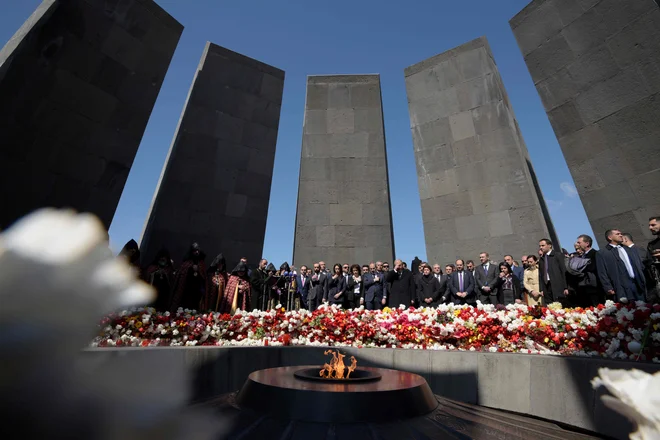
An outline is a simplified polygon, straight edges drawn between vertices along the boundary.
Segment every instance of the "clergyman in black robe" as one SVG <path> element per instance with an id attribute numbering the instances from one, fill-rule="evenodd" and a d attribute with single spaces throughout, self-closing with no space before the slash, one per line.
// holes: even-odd
<path id="1" fill-rule="evenodd" d="M 170 307 L 170 312 L 175 313 L 179 307 L 186 309 L 199 310 L 201 301 L 204 296 L 206 291 L 207 275 L 207 269 L 204 261 L 206 256 L 197 243 L 193 243 L 186 255 L 182 264 L 177 272 L 175 277 L 174 290 Z"/>

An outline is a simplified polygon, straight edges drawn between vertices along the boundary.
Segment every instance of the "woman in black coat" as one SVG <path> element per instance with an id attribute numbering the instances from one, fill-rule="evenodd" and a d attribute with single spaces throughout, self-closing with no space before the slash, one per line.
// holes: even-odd
<path id="1" fill-rule="evenodd" d="M 345 294 L 344 308 L 350 309 L 357 308 L 363 303 L 362 299 L 364 295 L 364 285 L 361 274 L 360 266 L 354 263 L 351 267 Z"/>
<path id="2" fill-rule="evenodd" d="M 498 303 L 506 305 L 515 303 L 518 304 L 522 303 L 522 293 L 521 284 L 519 278 L 514 275 L 510 265 L 506 262 L 499 263 L 500 274 L 496 283 Z"/>
<path id="3" fill-rule="evenodd" d="M 344 277 L 342 272 L 342 268 L 340 264 L 335 264 L 333 267 L 333 273 L 331 277 L 328 282 L 328 286 L 327 301 L 331 304 L 342 305 L 344 301 L 344 294 L 346 289 L 346 285 Z"/>
<path id="4" fill-rule="evenodd" d="M 420 307 L 436 307 L 441 301 L 441 287 L 438 280 L 432 273 L 430 266 L 424 264 L 420 266 L 420 273 L 417 279 L 417 298 Z"/>

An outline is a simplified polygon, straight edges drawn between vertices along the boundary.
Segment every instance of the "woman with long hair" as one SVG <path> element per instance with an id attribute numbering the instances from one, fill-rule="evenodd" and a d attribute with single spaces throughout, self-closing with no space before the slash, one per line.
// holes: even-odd
<path id="1" fill-rule="evenodd" d="M 345 280 L 343 276 L 342 270 L 342 266 L 339 264 L 334 264 L 332 275 L 328 283 L 327 301 L 331 304 L 342 305 L 344 301 L 344 293 L 346 289 L 346 285 Z"/>
<path id="2" fill-rule="evenodd" d="M 516 303 L 522 303 L 521 281 L 513 273 L 511 266 L 505 262 L 501 262 L 499 265 L 500 272 L 497 284 L 498 288 L 498 303 L 506 305 Z"/>
<path id="3" fill-rule="evenodd" d="M 346 288 L 344 307 L 348 309 L 358 308 L 364 302 L 363 297 L 363 288 L 364 284 L 362 280 L 360 265 L 354 263 L 350 268 L 347 287 Z"/>
<path id="4" fill-rule="evenodd" d="M 529 306 L 543 306 L 543 298 L 540 291 L 538 262 L 538 258 L 534 255 L 529 255 L 527 258 L 527 266 L 524 272 L 524 279 L 523 281 L 525 289 L 526 304 Z"/>

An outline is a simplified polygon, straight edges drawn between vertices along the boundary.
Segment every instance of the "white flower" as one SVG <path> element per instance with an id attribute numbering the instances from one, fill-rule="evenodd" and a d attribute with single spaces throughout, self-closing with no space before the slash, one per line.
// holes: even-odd
<path id="1" fill-rule="evenodd" d="M 629 370 L 613 370 L 605 368 L 600 368 L 598 377 L 592 380 L 592 387 L 605 386 L 615 397 L 604 395 L 602 399 L 607 406 L 625 416 L 635 424 L 637 429 L 630 436 L 630 440 L 648 440 L 660 438 L 660 371 L 652 375 L 635 369 Z"/>
<path id="2" fill-rule="evenodd" d="M 107 438 L 181 438 L 188 433 L 180 425 L 184 422 L 193 426 L 200 439 L 217 437 L 217 422 L 185 408 L 188 390 L 187 373 L 178 369 L 165 352 L 137 352 L 132 356 L 101 358 L 79 355 L 97 330 L 97 324 L 104 315 L 122 307 L 149 303 L 153 296 L 151 287 L 137 280 L 126 262 L 113 256 L 107 245 L 107 233 L 98 219 L 90 215 L 78 215 L 71 211 L 44 209 L 28 216 L 0 235 L 0 332 L 0 348 L 3 354 L 3 369 L 11 373 L 11 381 L 4 381 L 0 393 L 4 409 L 3 418 L 34 421 L 23 426 L 21 435 L 27 438 L 72 438 L 81 435 L 88 439 Z M 114 340 L 107 340 L 107 345 L 139 345 L 140 339 L 126 332 Z"/>

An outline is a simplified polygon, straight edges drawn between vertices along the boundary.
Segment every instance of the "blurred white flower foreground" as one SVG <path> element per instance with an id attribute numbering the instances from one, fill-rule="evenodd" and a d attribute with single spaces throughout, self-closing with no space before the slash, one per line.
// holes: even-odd
<path id="1" fill-rule="evenodd" d="M 592 384 L 595 389 L 603 385 L 613 396 L 604 395 L 602 399 L 607 406 L 625 416 L 636 425 L 636 431 L 630 434 L 630 440 L 655 440 L 660 438 L 660 371 L 652 375 L 636 369 L 628 370 L 614 370 L 602 367 L 599 371 L 599 376 L 592 380 Z"/>
<path id="2" fill-rule="evenodd" d="M 123 439 L 204 439 L 219 438 L 219 420 L 185 407 L 190 394 L 190 376 L 184 366 L 173 361 L 166 351 L 137 352 L 128 357 L 112 351 L 91 354 L 82 352 L 94 335 L 101 317 L 120 308 L 149 303 L 153 295 L 151 287 L 137 280 L 127 263 L 114 257 L 108 247 L 106 230 L 95 216 L 68 211 L 45 209 L 31 214 L 0 235 L 0 348 L 3 352 L 0 367 L 0 411 L 5 427 L 13 426 L 3 438 Z"/>

